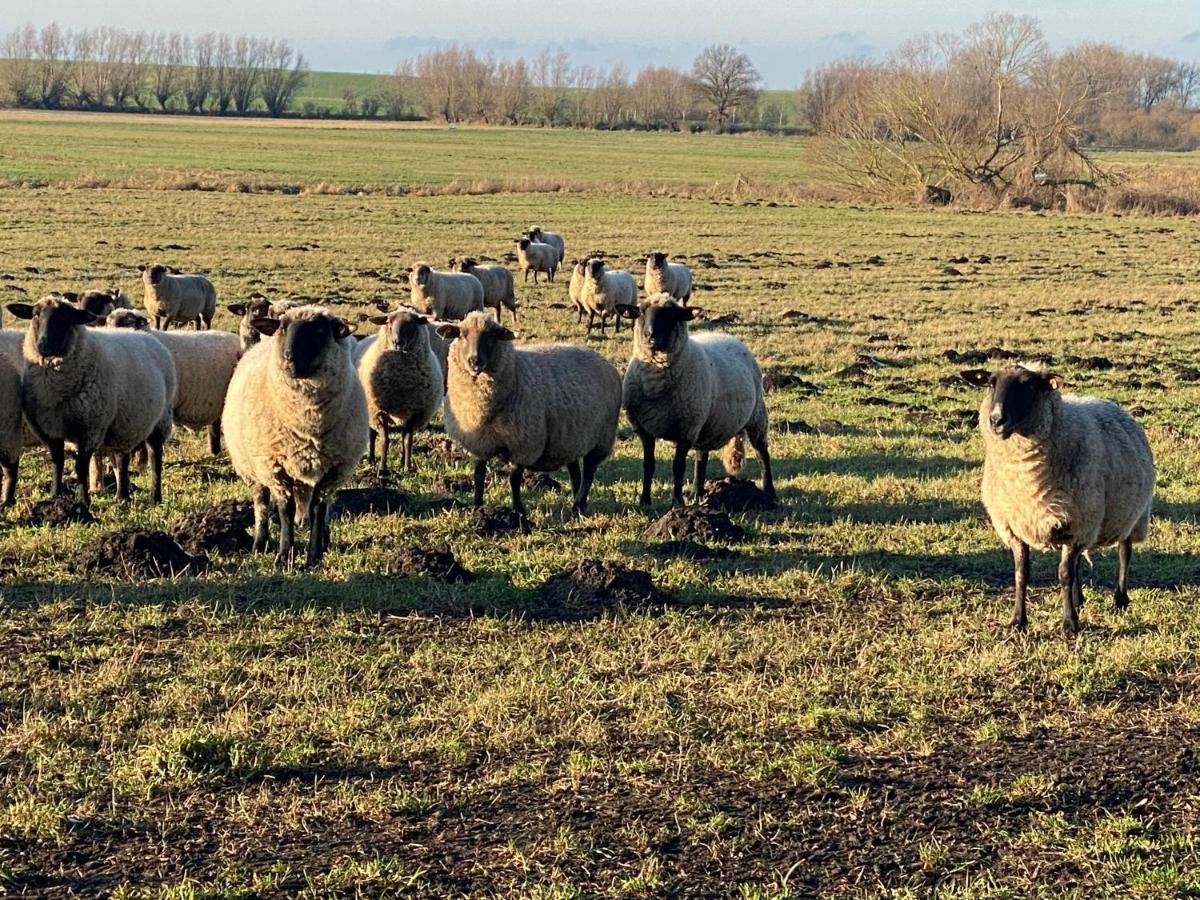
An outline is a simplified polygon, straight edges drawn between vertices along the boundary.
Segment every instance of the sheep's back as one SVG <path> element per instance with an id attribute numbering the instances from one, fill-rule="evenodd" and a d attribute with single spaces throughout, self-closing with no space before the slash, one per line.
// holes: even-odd
<path id="1" fill-rule="evenodd" d="M 520 389 L 514 409 L 517 415 L 541 415 L 545 422 L 545 439 L 540 459 L 528 464 L 536 468 L 557 468 L 597 450 L 612 451 L 621 402 L 621 379 L 614 366 L 589 348 L 566 345 L 544 344 L 515 348 Z"/>
<path id="2" fill-rule="evenodd" d="M 744 430 L 753 419 L 763 402 L 763 392 L 761 371 L 756 359 L 743 342 L 730 335 L 710 332 L 692 336 L 690 340 L 697 350 L 701 351 L 710 371 L 713 397 L 708 416 L 696 442 L 700 449 L 712 450 L 723 446 L 733 437 Z"/>
<path id="3" fill-rule="evenodd" d="M 181 424 L 194 428 L 206 427 L 220 418 L 228 388 L 238 361 L 241 343 L 237 334 L 221 331 L 183 332 L 153 331 L 147 332 L 164 344 L 174 360 L 177 377 L 176 398 L 174 408 L 176 420 Z"/>
<path id="4" fill-rule="evenodd" d="M 89 331 L 89 338 L 97 343 L 98 356 L 102 359 L 104 377 L 111 379 L 115 404 L 115 413 L 101 444 L 103 450 L 120 453 L 128 452 L 145 441 L 157 429 L 162 429 L 164 438 L 169 434 L 177 386 L 174 360 L 164 345 L 147 333 L 122 329 L 96 329 Z"/>

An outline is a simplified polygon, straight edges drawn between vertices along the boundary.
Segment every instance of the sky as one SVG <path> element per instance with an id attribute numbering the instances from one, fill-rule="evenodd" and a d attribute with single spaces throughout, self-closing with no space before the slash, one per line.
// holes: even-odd
<path id="1" fill-rule="evenodd" d="M 533 55 L 548 45 L 567 47 L 575 63 L 605 66 L 622 61 L 632 72 L 650 63 L 686 66 L 706 43 L 733 42 L 750 56 L 770 89 L 797 87 L 807 69 L 849 55 L 880 57 L 908 37 L 928 31 L 955 31 L 995 11 L 1032 15 L 1040 21 L 1050 43 L 1060 49 L 1085 40 L 1108 41 L 1131 50 L 1152 52 L 1188 60 L 1200 60 L 1200 0 L 1047 0 L 986 5 L 957 0 L 760 0 L 750 3 L 725 0 L 588 0 L 584 2 L 531 2 L 527 0 L 433 0 L 421 4 L 407 0 L 188 0 L 0 0 L 0 31 L 27 21 L 40 25 L 53 21 L 70 28 L 108 24 L 134 29 L 198 34 L 211 30 L 287 38 L 304 53 L 312 68 L 367 72 L 389 72 L 400 59 L 457 40 L 498 56 Z"/>

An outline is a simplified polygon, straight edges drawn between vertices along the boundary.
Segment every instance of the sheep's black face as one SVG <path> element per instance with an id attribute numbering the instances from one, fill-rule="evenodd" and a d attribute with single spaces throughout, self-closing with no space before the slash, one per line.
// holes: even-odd
<path id="1" fill-rule="evenodd" d="M 424 286 L 428 283 L 431 272 L 431 268 L 427 265 L 421 265 L 414 271 L 413 276 L 416 284 L 420 286 Z"/>
<path id="2" fill-rule="evenodd" d="M 652 268 L 656 269 L 663 269 L 666 261 L 666 254 L 661 252 L 655 252 L 650 256 Z"/>
<path id="3" fill-rule="evenodd" d="M 312 376 L 319 367 L 326 348 L 338 338 L 335 328 L 339 320 L 324 315 L 296 320 L 283 319 L 280 324 L 282 361 L 285 374 L 295 378 L 306 378 Z"/>
<path id="4" fill-rule="evenodd" d="M 599 280 L 603 275 L 605 266 L 603 261 L 599 260 L 593 260 L 588 263 L 591 277 L 596 280 Z"/>
<path id="5" fill-rule="evenodd" d="M 693 317 L 687 308 L 672 304 L 652 305 L 644 309 L 641 318 L 641 331 L 642 339 L 648 349 L 655 353 L 669 352 L 681 339 L 686 339 L 686 322 Z"/>
<path id="6" fill-rule="evenodd" d="M 44 358 L 63 358 L 68 354 L 72 346 L 76 328 L 94 322 L 96 317 L 90 313 L 62 300 L 52 299 L 40 303 L 33 308 L 32 325 L 38 354 Z"/>
<path id="7" fill-rule="evenodd" d="M 476 377 L 493 369 L 505 342 L 511 342 L 515 335 L 508 329 L 489 320 L 486 327 L 462 329 L 457 340 L 462 342 L 461 353 L 463 364 L 472 376 Z"/>
<path id="8" fill-rule="evenodd" d="M 415 312 L 402 311 L 391 316 L 387 324 L 387 330 L 388 342 L 393 349 L 404 352 L 413 347 L 421 335 L 421 330 L 428 325 L 428 319 Z"/>
<path id="9" fill-rule="evenodd" d="M 134 310 L 118 309 L 110 312 L 107 317 L 107 324 L 111 327 L 138 330 L 145 330 L 149 328 L 149 322 L 146 316 Z"/>
<path id="10" fill-rule="evenodd" d="M 147 270 L 149 278 L 151 284 L 156 285 L 160 283 L 167 270 L 165 266 L 157 264 Z"/>
<path id="11" fill-rule="evenodd" d="M 83 297 L 80 303 L 81 308 L 97 317 L 108 316 L 114 309 L 114 298 L 111 294 L 100 291 L 88 291 Z"/>
<path id="12" fill-rule="evenodd" d="M 1028 435 L 1035 429 L 1039 416 L 1040 406 L 1047 395 L 1058 389 L 1060 382 L 1057 376 L 1047 373 L 1032 371 L 1020 366 L 1014 366 L 990 375 L 978 370 L 963 375 L 972 383 L 988 385 L 988 399 L 985 405 L 987 427 L 997 436 L 1003 440 L 1014 434 Z"/>
<path id="13" fill-rule="evenodd" d="M 521 239 L 518 243 L 521 250 L 526 251 L 532 242 L 532 241 L 527 237 Z"/>

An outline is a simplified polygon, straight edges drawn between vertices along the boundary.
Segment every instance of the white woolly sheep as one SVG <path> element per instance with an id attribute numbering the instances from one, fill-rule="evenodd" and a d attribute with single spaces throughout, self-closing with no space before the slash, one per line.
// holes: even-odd
<path id="1" fill-rule="evenodd" d="M 411 303 L 416 309 L 432 314 L 440 320 L 460 320 L 470 312 L 484 309 L 484 289 L 480 280 L 473 275 L 456 272 L 442 272 L 434 270 L 426 263 L 420 262 L 408 268 Z"/>
<path id="2" fill-rule="evenodd" d="M 495 316 L 499 322 L 502 316 L 502 308 L 506 308 L 510 311 L 513 322 L 517 322 L 518 312 L 518 305 L 515 297 L 514 280 L 511 272 L 502 265 L 480 265 L 473 257 L 467 257 L 460 262 L 450 259 L 450 269 L 475 276 L 483 286 L 485 307 L 495 309 Z"/>
<path id="3" fill-rule="evenodd" d="M 528 237 L 524 237 L 517 241 L 518 251 L 518 264 L 523 274 L 523 283 L 527 283 L 529 274 L 532 270 L 535 284 L 538 283 L 538 273 L 546 273 L 548 282 L 552 283 L 559 264 L 558 249 L 551 245 L 535 242 Z"/>
<path id="4" fill-rule="evenodd" d="M 230 385 L 222 423 L 229 455 L 235 471 L 252 488 L 255 518 L 254 552 L 262 552 L 267 546 L 271 502 L 275 503 L 280 523 L 279 567 L 292 565 L 296 522 L 308 521 L 310 529 L 307 557 L 309 566 L 318 565 L 329 543 L 328 501 L 351 477 L 368 444 L 367 401 L 353 364 L 351 326 L 319 306 L 306 306 L 286 311 L 280 318 L 258 318 L 254 325 L 265 337 L 241 358 Z"/>
<path id="5" fill-rule="evenodd" d="M 587 263 L 581 298 L 583 305 L 588 311 L 588 334 L 593 330 L 596 315 L 600 316 L 600 330 L 605 332 L 609 316 L 615 316 L 615 331 L 620 332 L 621 308 L 636 309 L 637 299 L 637 286 L 632 274 L 626 271 L 608 270 L 604 261 L 598 258 L 591 258 Z"/>
<path id="6" fill-rule="evenodd" d="M 414 433 L 425 427 L 441 408 L 445 388 L 444 371 L 429 340 L 430 319 L 414 309 L 403 307 L 389 314 L 375 316 L 367 320 L 380 327 L 379 332 L 358 343 L 354 350 L 355 363 L 366 397 L 370 428 L 369 460 L 374 465 L 376 433 L 382 436 L 379 477 L 387 477 L 391 430 L 400 430 L 402 437 L 402 467 L 407 472 L 413 471 L 412 452 Z"/>
<path id="7" fill-rule="evenodd" d="M 166 329 L 173 323 L 194 323 L 197 330 L 210 328 L 216 308 L 216 291 L 209 279 L 202 274 L 178 274 L 161 264 L 155 264 L 150 266 L 140 265 L 138 269 L 142 272 L 144 292 L 144 306 L 152 318 L 155 328 Z"/>
<path id="8" fill-rule="evenodd" d="M 1117 545 L 1119 559 L 1113 607 L 1128 607 L 1127 577 L 1133 543 L 1147 537 L 1155 479 L 1153 455 L 1143 429 L 1127 412 L 1108 400 L 1059 393 L 1063 383 L 1058 375 L 1019 364 L 993 373 L 978 368 L 961 373 L 969 383 L 988 387 L 979 409 L 979 428 L 984 444 L 982 500 L 997 534 L 1013 554 L 1015 593 L 1012 625 L 1023 630 L 1027 625 L 1026 598 L 1031 549 L 1060 550 L 1059 581 L 1062 592 L 1063 632 L 1069 636 L 1077 632 L 1083 593 L 1079 570 L 1079 556 L 1093 548 Z"/>
<path id="9" fill-rule="evenodd" d="M 513 464 L 510 480 L 513 506 L 525 530 L 529 529 L 527 512 L 519 494 L 525 470 L 549 471 L 567 467 L 572 483 L 574 512 L 586 513 L 588 497 L 597 467 L 612 454 L 620 408 L 620 378 L 612 364 L 588 348 L 559 344 L 514 347 L 514 334 L 485 314 L 475 312 L 458 325 L 445 324 L 438 327 L 443 336 L 452 337 L 445 413 L 446 433 L 474 457 L 474 504 L 482 506 L 487 460 L 498 455 Z"/>
<path id="10" fill-rule="evenodd" d="M 586 276 L 587 260 L 580 259 L 573 261 L 568 293 L 571 304 L 577 313 L 577 324 L 581 323 L 584 315 L 587 310 L 582 301 L 583 286 Z"/>
<path id="11" fill-rule="evenodd" d="M 668 262 L 666 254 L 662 252 L 654 252 L 647 256 L 644 286 L 647 297 L 664 292 L 686 303 L 691 298 L 693 281 L 690 269 L 685 264 Z"/>
<path id="12" fill-rule="evenodd" d="M 712 332 L 690 336 L 687 323 L 694 318 L 694 310 L 665 294 L 657 294 L 633 309 L 624 308 L 622 314 L 635 320 L 633 354 L 623 379 L 623 404 L 630 421 L 643 446 L 643 476 L 640 503 L 645 506 L 651 503 L 651 485 L 655 468 L 655 440 L 660 438 L 676 443 L 673 467 L 673 503 L 682 505 L 687 454 L 694 447 L 697 451 L 695 470 L 695 496 L 698 502 L 704 492 L 709 451 L 725 448 L 721 459 L 730 475 L 740 471 L 744 460 L 743 434 L 748 437 L 760 460 L 764 491 L 772 501 L 775 497 L 768 441 L 768 419 L 760 368 L 752 352 L 736 337 Z"/>
<path id="13" fill-rule="evenodd" d="M 543 230 L 540 226 L 534 226 L 524 233 L 524 236 L 536 243 L 542 243 L 547 244 L 555 248 L 557 252 L 557 258 L 556 262 L 561 263 L 565 260 L 565 244 L 564 240 L 560 234 Z"/>
<path id="14" fill-rule="evenodd" d="M 53 465 L 53 493 L 61 493 L 67 440 L 76 445 L 75 469 L 84 503 L 90 503 L 88 473 L 94 454 L 118 456 L 117 495 L 122 500 L 130 499 L 129 466 L 131 452 L 144 443 L 148 445 L 153 477 L 152 501 L 161 501 L 162 448 L 172 430 L 176 382 L 175 365 L 166 347 L 147 334 L 128 330 L 112 331 L 82 327 L 94 321 L 94 316 L 58 296 L 48 296 L 36 304 L 12 303 L 6 308 L 16 317 L 33 321 L 23 344 L 25 367 L 22 380 L 23 409 L 35 434 L 49 449 Z"/>
<path id="15" fill-rule="evenodd" d="M 258 343 L 262 335 L 253 324 L 255 318 L 278 318 L 286 311 L 302 305 L 294 301 L 284 300 L 271 300 L 260 294 L 254 294 L 244 303 L 231 303 L 227 307 L 232 314 L 240 318 L 239 331 L 240 349 L 243 354 L 251 347 Z"/>

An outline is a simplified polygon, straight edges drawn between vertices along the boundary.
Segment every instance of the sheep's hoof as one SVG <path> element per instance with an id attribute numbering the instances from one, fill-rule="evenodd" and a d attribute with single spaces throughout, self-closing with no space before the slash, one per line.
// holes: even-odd
<path id="1" fill-rule="evenodd" d="M 573 504 L 571 510 L 573 518 L 581 518 L 587 516 L 587 505 Z"/>
<path id="2" fill-rule="evenodd" d="M 295 567 L 295 559 L 293 554 L 276 553 L 274 560 L 274 566 L 277 571 L 292 571 Z"/>
<path id="3" fill-rule="evenodd" d="M 518 523 L 522 534 L 527 535 L 532 534 L 532 527 L 531 522 L 526 512 L 522 511 L 518 511 Z"/>
<path id="4" fill-rule="evenodd" d="M 1127 609 L 1131 603 L 1127 592 L 1119 591 L 1114 593 L 1113 609 L 1118 611 Z"/>
<path id="5" fill-rule="evenodd" d="M 1023 632 L 1027 630 L 1027 619 L 1024 617 L 1014 616 L 1010 622 L 1010 627 L 1018 631 Z"/>
<path id="6" fill-rule="evenodd" d="M 1064 638 L 1071 639 L 1077 636 L 1080 630 L 1078 620 L 1064 619 L 1062 625 L 1062 630 Z"/>
<path id="7" fill-rule="evenodd" d="M 391 470 L 384 468 L 378 469 L 377 477 L 378 481 L 382 483 L 388 481 L 391 477 Z"/>

